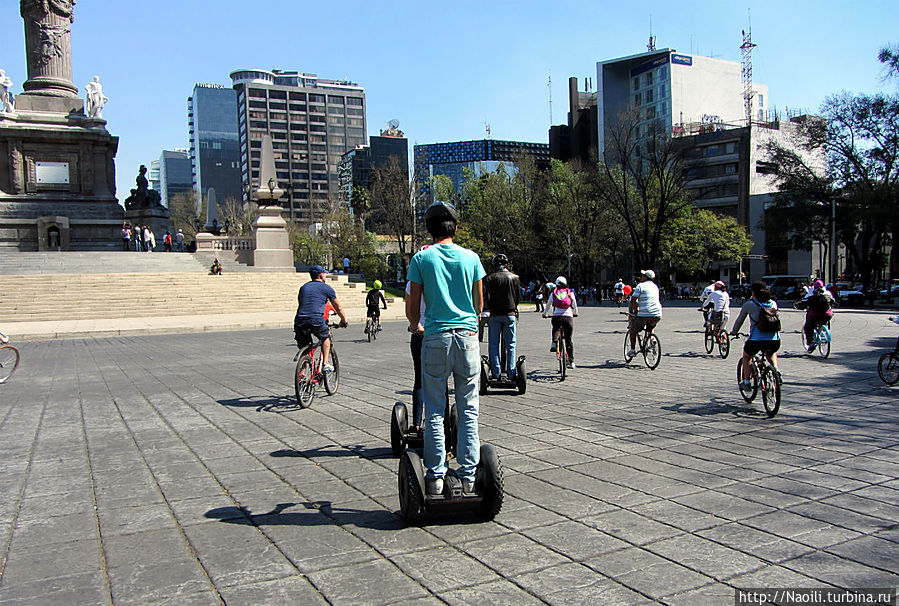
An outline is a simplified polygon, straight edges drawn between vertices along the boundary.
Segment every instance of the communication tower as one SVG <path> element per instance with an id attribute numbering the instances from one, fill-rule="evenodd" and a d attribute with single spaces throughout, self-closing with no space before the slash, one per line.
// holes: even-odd
<path id="1" fill-rule="evenodd" d="M 748 29 L 742 31 L 743 39 L 742 45 L 740 46 L 742 55 L 742 80 L 744 89 L 743 93 L 744 101 L 744 107 L 747 127 L 751 125 L 752 117 L 752 99 L 754 95 L 752 80 L 752 60 L 751 56 L 752 50 L 756 45 L 751 42 L 751 23 Z"/>

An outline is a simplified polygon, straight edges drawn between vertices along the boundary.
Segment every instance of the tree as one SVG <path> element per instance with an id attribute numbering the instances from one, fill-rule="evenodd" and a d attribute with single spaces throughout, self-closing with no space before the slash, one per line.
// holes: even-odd
<path id="1" fill-rule="evenodd" d="M 398 157 L 390 156 L 387 166 L 374 168 L 371 174 L 371 191 L 370 191 L 372 223 L 382 229 L 396 240 L 403 274 L 405 275 L 408 260 L 414 248 L 415 220 L 413 200 L 413 188 L 407 176 L 407 170 Z"/>
<path id="2" fill-rule="evenodd" d="M 206 196 L 201 196 L 199 202 L 199 215 L 198 212 L 198 192 L 191 190 L 191 191 L 175 194 L 169 201 L 169 209 L 174 228 L 176 231 L 181 228 L 186 243 L 194 240 L 198 231 L 198 216 L 204 216 L 206 207 Z"/>
<path id="3" fill-rule="evenodd" d="M 899 78 L 899 45 L 889 45 L 883 47 L 879 52 L 878 57 L 879 61 L 885 65 L 887 70 L 886 77 L 889 78 Z"/>
<path id="4" fill-rule="evenodd" d="M 686 272 L 698 272 L 708 268 L 709 264 L 714 261 L 739 261 L 742 256 L 748 254 L 753 244 L 745 227 L 740 225 L 733 217 L 719 215 L 709 210 L 688 207 L 683 214 L 673 219 L 666 227 L 662 243 L 662 256 L 671 266 Z"/>
<path id="5" fill-rule="evenodd" d="M 253 234 L 254 227 L 254 223 L 259 213 L 257 204 L 253 202 L 245 202 L 229 196 L 219 207 L 220 215 L 220 220 L 225 228 L 227 234 L 233 236 L 248 236 Z"/>
<path id="6" fill-rule="evenodd" d="M 799 122 L 796 136 L 789 146 L 772 142 L 766 151 L 779 189 L 775 205 L 790 232 L 799 233 L 808 229 L 809 221 L 820 232 L 825 217 L 834 211 L 837 240 L 844 245 L 866 288 L 873 284 L 876 272 L 885 264 L 884 247 L 895 237 L 899 215 L 899 96 L 841 93 L 827 98 L 822 107 L 822 119 L 807 119 Z M 822 170 L 815 154 L 825 154 L 827 161 L 826 170 Z"/>
<path id="7" fill-rule="evenodd" d="M 668 223 L 691 205 L 692 201 L 685 187 L 683 164 L 685 147 L 673 139 L 657 120 L 644 122 L 642 112 L 633 111 L 620 114 L 617 120 L 606 130 L 604 155 L 598 166 L 598 186 L 600 195 L 609 203 L 625 226 L 630 237 L 636 262 L 643 268 L 654 267 L 659 259 L 664 229 Z"/>

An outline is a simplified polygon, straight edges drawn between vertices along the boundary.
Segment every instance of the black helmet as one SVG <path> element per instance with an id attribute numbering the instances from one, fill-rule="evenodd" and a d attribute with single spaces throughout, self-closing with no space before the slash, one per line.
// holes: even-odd
<path id="1" fill-rule="evenodd" d="M 441 201 L 434 201 L 426 210 L 424 216 L 425 221 L 427 222 L 431 220 L 451 220 L 458 223 L 458 216 L 455 207 L 451 204 Z"/>
<path id="2" fill-rule="evenodd" d="M 493 263 L 496 268 L 507 266 L 509 263 L 508 257 L 505 254 L 501 253 L 496 255 L 493 259 Z"/>

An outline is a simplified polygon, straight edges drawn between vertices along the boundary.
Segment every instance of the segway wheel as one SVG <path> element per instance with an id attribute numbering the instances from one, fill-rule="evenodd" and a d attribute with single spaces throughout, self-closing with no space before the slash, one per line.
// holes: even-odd
<path id="1" fill-rule="evenodd" d="M 406 406 L 401 402 L 397 402 L 394 407 L 392 412 L 390 432 L 391 444 L 393 455 L 398 457 L 402 455 L 404 448 L 404 436 L 408 428 L 408 419 Z"/>
<path id="2" fill-rule="evenodd" d="M 445 449 L 447 453 L 456 456 L 456 452 L 458 432 L 458 419 L 456 406 L 447 399 L 444 420 L 444 429 Z"/>
<path id="3" fill-rule="evenodd" d="M 414 525 L 420 523 L 424 513 L 424 474 L 422 461 L 414 451 L 407 450 L 401 455 L 398 472 L 398 485 L 401 514 L 407 522 Z"/>
<path id="4" fill-rule="evenodd" d="M 480 376 L 479 389 L 479 395 L 486 395 L 488 392 L 488 376 L 487 363 L 485 357 L 482 357 Z"/>
<path id="5" fill-rule="evenodd" d="M 480 450 L 480 461 L 477 472 L 476 486 L 479 493 L 482 497 L 482 501 L 479 512 L 482 517 L 492 521 L 502 508 L 504 489 L 502 467 L 495 449 L 492 445 L 482 444 Z"/>
<path id="6" fill-rule="evenodd" d="M 516 365 L 516 382 L 519 395 L 524 395 L 526 392 L 527 386 L 526 365 L 524 356 L 520 356 Z"/>

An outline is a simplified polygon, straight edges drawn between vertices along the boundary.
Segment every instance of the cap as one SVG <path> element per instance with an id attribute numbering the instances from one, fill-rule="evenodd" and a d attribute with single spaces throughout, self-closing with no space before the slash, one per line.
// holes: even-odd
<path id="1" fill-rule="evenodd" d="M 715 282 L 714 285 L 717 288 L 722 289 L 725 287 L 725 283 L 723 281 L 719 280 Z"/>
<path id="2" fill-rule="evenodd" d="M 432 219 L 449 220 L 456 222 L 458 222 L 458 213 L 453 205 L 443 201 L 437 201 L 433 203 L 426 209 L 424 217 L 426 222 Z"/>
<path id="3" fill-rule="evenodd" d="M 654 271 L 650 269 L 646 269 L 648 270 L 641 270 L 641 274 L 647 277 L 648 279 L 653 280 L 655 279 L 656 275 Z"/>
<path id="4" fill-rule="evenodd" d="M 315 275 L 328 274 L 327 270 L 323 267 L 319 265 L 314 265 L 309 268 L 309 272 L 311 275 Z"/>
<path id="5" fill-rule="evenodd" d="M 565 277 L 563 276 L 558 276 L 554 282 L 558 285 L 567 285 L 567 281 Z"/>

